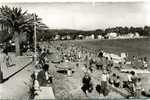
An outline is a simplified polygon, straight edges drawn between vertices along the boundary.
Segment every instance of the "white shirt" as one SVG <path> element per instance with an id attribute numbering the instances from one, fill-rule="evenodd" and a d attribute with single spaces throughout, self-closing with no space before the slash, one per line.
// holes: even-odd
<path id="1" fill-rule="evenodd" d="M 110 77 L 106 74 L 102 74 L 101 79 L 101 81 L 108 81 L 106 80 Z"/>

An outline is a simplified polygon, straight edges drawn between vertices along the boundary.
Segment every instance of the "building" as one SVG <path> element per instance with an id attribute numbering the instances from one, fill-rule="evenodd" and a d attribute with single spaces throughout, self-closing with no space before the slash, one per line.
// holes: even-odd
<path id="1" fill-rule="evenodd" d="M 98 35 L 98 39 L 103 39 L 104 37 L 102 35 Z"/>
<path id="2" fill-rule="evenodd" d="M 108 37 L 108 39 L 113 39 L 117 37 L 119 35 L 116 33 L 110 32 L 112 33 L 107 33 L 106 37 Z"/>

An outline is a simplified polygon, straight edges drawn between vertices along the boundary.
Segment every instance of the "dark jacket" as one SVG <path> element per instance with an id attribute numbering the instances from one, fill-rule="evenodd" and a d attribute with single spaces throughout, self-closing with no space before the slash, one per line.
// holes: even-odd
<path id="1" fill-rule="evenodd" d="M 46 86 L 48 84 L 48 80 L 46 80 L 46 78 L 45 71 L 40 71 L 38 74 L 38 78 L 37 78 L 40 86 Z"/>

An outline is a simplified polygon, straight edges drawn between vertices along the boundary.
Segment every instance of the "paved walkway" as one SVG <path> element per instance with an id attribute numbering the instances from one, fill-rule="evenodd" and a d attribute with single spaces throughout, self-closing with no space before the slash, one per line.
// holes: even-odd
<path id="1" fill-rule="evenodd" d="M 10 56 L 14 59 L 12 60 L 17 62 L 16 65 L 7 69 L 4 65 L 3 63 L 2 66 L 2 70 L 4 74 L 4 78 L 6 78 L 10 76 L 11 76 L 7 81 L 3 82 L 5 83 L 0 84 L 0 99 L 7 99 L 22 100 L 26 100 L 27 98 L 28 93 L 29 89 L 29 86 L 26 84 L 30 83 L 29 80 L 30 80 L 30 76 L 32 72 L 33 68 L 31 65 L 24 67 L 25 65 L 29 64 L 30 61 L 31 63 L 31 59 L 26 57 L 19 57 L 15 58 L 13 54 Z M 15 73 L 19 70 L 20 70 L 18 73 Z M 22 69 L 23 67 L 24 69 L 22 70 L 19 69 Z M 14 75 L 12 76 L 10 75 Z"/>
<path id="2" fill-rule="evenodd" d="M 1 65 L 1 69 L 3 72 L 4 79 L 5 78 L 6 78 L 10 76 L 21 69 L 21 68 L 25 67 L 23 66 L 25 65 L 30 62 L 31 62 L 31 58 L 22 56 L 15 57 L 15 54 L 13 53 L 9 53 L 10 56 L 12 60 L 11 65 L 13 64 L 14 65 L 8 68 L 6 67 L 5 60 L 3 63 L 4 54 L 1 54 L 0 59 Z"/>

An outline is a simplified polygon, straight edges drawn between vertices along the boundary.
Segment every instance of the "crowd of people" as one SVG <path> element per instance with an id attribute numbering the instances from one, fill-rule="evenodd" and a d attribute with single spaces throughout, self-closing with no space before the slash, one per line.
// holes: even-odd
<path id="1" fill-rule="evenodd" d="M 133 68 L 140 69 L 138 68 L 142 69 L 148 69 L 148 61 L 147 57 L 139 57 L 141 58 L 133 56 L 133 58 L 132 56 L 133 60 L 131 64 L 132 64 Z M 139 67 L 136 66 L 136 63 L 140 65 Z"/>
<path id="2" fill-rule="evenodd" d="M 101 73 L 102 73 L 100 78 L 96 80 L 99 80 L 99 84 L 95 87 L 96 91 L 100 94 L 102 93 L 105 97 L 106 96 L 109 94 L 109 86 L 116 87 L 114 88 L 122 89 L 124 88 L 128 90 L 131 95 L 130 96 L 139 98 L 141 95 L 142 91 L 142 87 L 141 78 L 133 71 L 126 76 L 124 76 L 128 78 L 127 82 L 122 80 L 120 75 L 115 73 L 113 73 L 114 63 L 112 57 L 109 58 L 104 56 L 105 51 L 101 50 L 96 51 L 98 50 L 91 49 L 91 50 L 82 46 L 79 46 L 72 43 L 68 44 L 62 43 L 52 43 L 48 45 L 46 50 L 46 48 L 40 49 L 42 48 L 38 46 L 37 48 L 38 54 L 37 58 L 36 67 L 39 68 L 43 69 L 38 75 L 34 74 L 34 80 L 38 80 L 39 81 L 39 85 L 42 85 L 46 82 L 48 82 L 52 83 L 52 78 L 48 78 L 48 67 L 49 69 L 48 61 L 49 61 L 47 56 L 50 54 L 49 48 L 55 48 L 59 53 L 61 58 L 60 62 L 78 62 L 77 65 L 80 66 L 78 65 L 82 62 L 84 66 L 84 72 L 85 74 L 83 78 L 82 79 L 82 85 L 81 89 L 87 96 L 87 92 L 91 93 L 92 92 L 94 88 L 92 80 L 93 77 L 92 77 L 91 73 L 94 73 L 95 70 L 100 72 Z M 146 56 L 142 61 L 146 63 L 143 64 L 146 64 L 147 58 L 146 60 Z M 146 67 L 147 69 L 147 65 L 143 65 L 145 69 Z M 134 61 L 133 59 L 132 65 L 134 65 Z M 38 82 L 34 81 L 35 82 L 34 84 Z"/>

